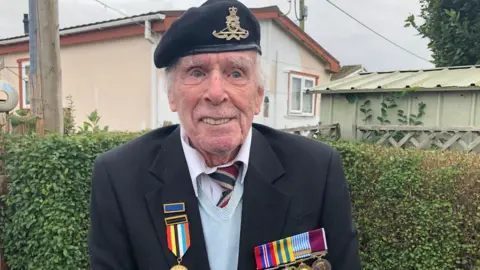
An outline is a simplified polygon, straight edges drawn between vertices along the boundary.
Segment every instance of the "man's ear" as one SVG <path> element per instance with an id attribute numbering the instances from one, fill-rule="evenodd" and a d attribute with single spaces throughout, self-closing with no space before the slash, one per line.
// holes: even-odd
<path id="1" fill-rule="evenodd" d="M 257 92 L 257 96 L 255 102 L 256 103 L 255 110 L 255 115 L 257 115 L 261 112 L 262 102 L 263 104 L 264 92 L 264 88 L 262 87 L 258 87 Z"/>
<path id="2" fill-rule="evenodd" d="M 176 98 L 173 89 L 168 89 L 168 98 L 169 106 L 172 112 L 176 112 L 177 111 Z"/>

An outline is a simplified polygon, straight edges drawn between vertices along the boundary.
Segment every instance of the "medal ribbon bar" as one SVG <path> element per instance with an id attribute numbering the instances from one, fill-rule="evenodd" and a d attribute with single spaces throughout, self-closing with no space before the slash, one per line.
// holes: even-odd
<path id="1" fill-rule="evenodd" d="M 319 229 L 299 234 L 279 240 L 257 246 L 254 250 L 255 254 L 257 269 L 264 269 L 276 267 L 282 265 L 304 261 L 303 259 L 308 258 L 315 255 L 315 254 L 326 253 L 327 249 L 327 245 L 325 233 L 325 229 Z"/>

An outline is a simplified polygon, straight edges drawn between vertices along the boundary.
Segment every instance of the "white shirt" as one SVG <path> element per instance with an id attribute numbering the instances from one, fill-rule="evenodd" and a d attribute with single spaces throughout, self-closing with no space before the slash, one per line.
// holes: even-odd
<path id="1" fill-rule="evenodd" d="M 198 197 L 198 188 L 200 187 L 210 200 L 216 204 L 221 197 L 223 190 L 208 174 L 215 172 L 217 168 L 216 166 L 212 168 L 207 166 L 202 155 L 189 145 L 189 140 L 183 127 L 181 127 L 181 141 L 183 150 L 186 160 L 196 196 Z M 243 184 L 244 179 L 247 172 L 251 145 L 252 129 L 250 128 L 246 138 L 239 151 L 235 159 L 228 163 L 218 167 L 227 167 L 238 161 L 242 162 L 241 170 L 237 179 L 239 181 Z"/>

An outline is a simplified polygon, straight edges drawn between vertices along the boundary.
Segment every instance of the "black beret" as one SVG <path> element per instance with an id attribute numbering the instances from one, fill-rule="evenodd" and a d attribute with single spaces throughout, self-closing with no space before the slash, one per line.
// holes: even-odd
<path id="1" fill-rule="evenodd" d="M 251 11 L 243 4 L 236 0 L 208 0 L 199 7 L 190 8 L 178 19 L 172 23 L 171 27 L 166 32 L 163 36 L 154 53 L 154 62 L 157 68 L 167 67 L 179 58 L 189 55 L 204 53 L 227 52 L 231 51 L 252 50 L 257 50 L 261 55 L 260 38 L 260 29 L 259 22 Z"/>

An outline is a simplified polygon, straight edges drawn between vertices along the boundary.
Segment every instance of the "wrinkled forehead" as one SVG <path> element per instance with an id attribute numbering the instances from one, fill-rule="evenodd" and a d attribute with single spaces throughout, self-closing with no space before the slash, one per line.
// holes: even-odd
<path id="1" fill-rule="evenodd" d="M 197 66 L 212 66 L 217 64 L 221 66 L 231 66 L 241 68 L 254 68 L 255 64 L 257 60 L 257 56 L 256 52 L 246 51 L 242 52 L 234 52 L 218 53 L 198 54 L 186 56 L 181 58 L 178 62 L 178 66 L 185 68 Z"/>

